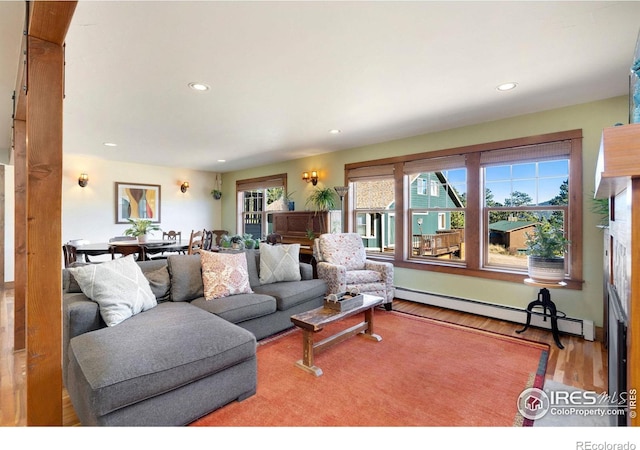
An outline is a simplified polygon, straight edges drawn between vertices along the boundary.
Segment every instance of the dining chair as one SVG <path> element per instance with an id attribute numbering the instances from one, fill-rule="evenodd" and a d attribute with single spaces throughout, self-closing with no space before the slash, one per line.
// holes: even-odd
<path id="1" fill-rule="evenodd" d="M 203 248 L 203 231 L 196 231 L 192 230 L 189 243 L 188 250 L 189 255 L 197 253 Z"/>
<path id="2" fill-rule="evenodd" d="M 77 256 L 76 247 L 72 245 L 68 244 L 64 244 L 62 247 L 63 251 L 65 268 L 67 268 L 71 267 L 71 265 L 77 261 Z"/>
<path id="3" fill-rule="evenodd" d="M 162 240 L 165 241 L 181 242 L 181 232 L 172 230 L 166 232 L 163 231 Z M 153 256 L 149 256 L 147 253 L 147 258 L 152 259 L 167 259 L 167 253 L 172 254 L 182 254 L 186 253 L 182 250 L 177 251 L 173 250 L 168 251 L 162 250 L 159 255 Z"/>
<path id="4" fill-rule="evenodd" d="M 162 237 L 163 240 L 181 241 L 181 232 L 177 232 L 173 230 L 169 230 L 171 231 L 163 232 Z"/>
<path id="5" fill-rule="evenodd" d="M 141 245 L 137 244 L 119 244 L 117 245 L 110 245 L 109 249 L 112 259 L 116 258 L 115 254 L 119 254 L 123 257 L 131 254 L 136 255 L 136 261 L 142 261 L 146 260 L 145 248 Z"/>
<path id="6" fill-rule="evenodd" d="M 205 250 L 210 251 L 212 248 L 216 246 L 215 241 L 217 236 L 216 235 L 213 231 L 209 231 L 205 229 L 203 230 L 202 249 Z"/>

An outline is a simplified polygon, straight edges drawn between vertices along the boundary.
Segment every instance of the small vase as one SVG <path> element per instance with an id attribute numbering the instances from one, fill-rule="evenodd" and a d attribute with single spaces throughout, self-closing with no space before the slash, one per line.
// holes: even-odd
<path id="1" fill-rule="evenodd" d="M 138 242 L 141 243 L 146 243 L 148 239 L 148 235 L 147 234 L 143 234 L 138 236 Z"/>

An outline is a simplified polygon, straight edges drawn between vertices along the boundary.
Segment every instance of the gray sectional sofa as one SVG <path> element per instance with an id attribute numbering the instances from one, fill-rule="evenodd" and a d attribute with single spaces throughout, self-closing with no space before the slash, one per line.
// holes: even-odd
<path id="1" fill-rule="evenodd" d="M 301 280 L 260 285 L 260 251 L 246 250 L 247 267 L 252 293 L 234 295 L 209 301 L 204 299 L 199 255 L 173 255 L 164 260 L 138 262 L 158 302 L 155 307 L 136 314 L 116 325 L 108 327 L 103 320 L 97 303 L 87 299 L 66 269 L 63 275 L 65 286 L 63 298 L 63 378 L 72 403 L 82 425 L 133 426 L 167 426 L 187 424 L 232 401 L 245 399 L 256 393 L 256 341 L 291 327 L 291 315 L 321 306 L 326 292 L 326 282 L 312 277 L 312 266 L 300 262 Z"/>

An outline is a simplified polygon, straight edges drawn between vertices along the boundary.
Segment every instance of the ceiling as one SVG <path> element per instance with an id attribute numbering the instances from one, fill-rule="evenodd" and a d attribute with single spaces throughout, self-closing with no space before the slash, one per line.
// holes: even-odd
<path id="1" fill-rule="evenodd" d="M 226 1 L 80 1 L 67 36 L 64 114 L 64 152 L 132 162 L 225 172 L 518 115 L 628 94 L 628 76 L 639 28 L 640 2 L 583 2 L 339 1 L 310 2 Z M 12 94 L 15 84 L 25 3 L 0 1 L 0 148 L 10 148 Z M 516 90 L 498 93 L 496 85 L 510 81 L 518 82 Z M 210 85 L 209 91 L 197 92 L 187 86 L 191 81 Z M 105 142 L 117 143 L 117 147 L 104 147 Z"/>

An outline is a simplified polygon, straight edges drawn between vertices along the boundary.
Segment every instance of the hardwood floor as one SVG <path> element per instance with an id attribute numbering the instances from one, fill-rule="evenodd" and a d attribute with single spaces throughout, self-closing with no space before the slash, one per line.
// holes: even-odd
<path id="1" fill-rule="evenodd" d="M 402 300 L 394 300 L 394 310 L 482 329 L 506 335 L 549 344 L 550 348 L 546 377 L 571 386 L 600 393 L 607 390 L 607 353 L 600 341 L 591 342 L 575 336 L 561 335 L 561 341 L 565 347 L 564 351 L 557 348 L 550 331 L 531 327 L 524 335 L 515 334 L 515 330 L 522 327 L 517 324 L 425 305 Z M 25 362 L 26 358 L 26 351 L 13 352 L 13 289 L 3 289 L 0 294 L 0 426 L 26 426 Z M 79 423 L 68 397 L 64 391 L 63 396 L 63 426 L 77 426 Z"/>

